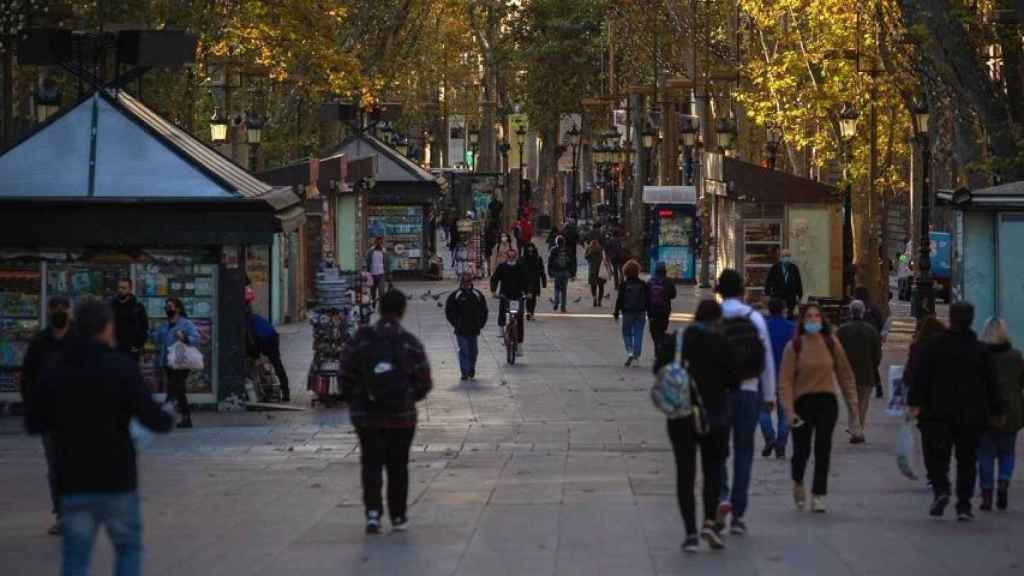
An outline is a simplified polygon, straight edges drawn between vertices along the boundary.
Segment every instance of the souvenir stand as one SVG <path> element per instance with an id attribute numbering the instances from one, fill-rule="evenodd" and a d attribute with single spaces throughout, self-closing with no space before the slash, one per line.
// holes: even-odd
<path id="1" fill-rule="evenodd" d="M 359 328 L 368 324 L 372 316 L 372 306 L 369 300 L 369 290 L 372 280 L 361 273 L 341 272 L 331 265 L 320 271 L 317 276 L 317 306 L 310 319 L 313 330 L 313 345 L 314 357 L 308 375 L 308 389 L 313 392 L 312 405 L 334 406 L 342 401 L 339 379 L 342 349 L 345 344 Z"/>

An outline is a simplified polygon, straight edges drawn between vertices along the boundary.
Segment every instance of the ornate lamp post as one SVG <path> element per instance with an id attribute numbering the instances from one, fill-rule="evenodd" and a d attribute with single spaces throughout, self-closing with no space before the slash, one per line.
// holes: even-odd
<path id="1" fill-rule="evenodd" d="M 859 113 L 850 103 L 845 103 L 839 115 L 840 136 L 842 141 L 842 150 L 844 169 L 845 188 L 843 198 L 843 292 L 844 298 L 850 297 L 852 293 L 854 277 L 853 270 L 852 203 L 852 177 L 850 173 L 850 165 L 852 161 L 852 141 L 856 134 L 856 129 Z"/>
<path id="2" fill-rule="evenodd" d="M 915 104 L 913 112 L 913 123 L 922 153 L 922 172 L 921 205 L 917 269 L 917 276 L 912 295 L 913 311 L 919 323 L 929 316 L 935 313 L 934 295 L 932 291 L 931 267 L 930 224 L 931 195 L 930 184 L 930 144 L 928 132 L 930 115 L 926 95 L 921 95 Z"/>
<path id="3" fill-rule="evenodd" d="M 519 157 L 518 176 L 520 192 L 522 194 L 524 178 L 524 154 L 527 131 L 525 125 L 520 124 L 516 131 L 518 146 Z"/>
<path id="4" fill-rule="evenodd" d="M 577 175 L 578 170 L 577 163 L 577 152 L 580 142 L 581 132 L 578 127 L 574 124 L 566 134 L 571 154 L 571 190 L 569 196 L 572 218 L 578 218 L 577 208 L 578 210 Z"/>
<path id="5" fill-rule="evenodd" d="M 226 117 L 219 107 L 215 107 L 213 114 L 210 119 L 211 139 L 213 143 L 219 144 L 227 141 L 228 122 Z"/>
<path id="6" fill-rule="evenodd" d="M 715 128 L 719 146 L 723 154 L 727 150 L 731 149 L 733 145 L 735 137 L 735 126 L 733 120 L 727 117 L 722 117 L 715 120 Z"/>
<path id="7" fill-rule="evenodd" d="M 479 146 L 479 137 L 480 133 L 478 128 L 475 126 L 469 130 L 469 142 L 473 157 L 473 165 L 472 169 L 475 173 L 477 166 L 477 153 Z"/>
<path id="8" fill-rule="evenodd" d="M 265 125 L 265 120 L 256 112 L 252 110 L 245 114 L 246 136 L 247 142 L 250 146 L 249 168 L 254 171 L 257 170 L 258 150 L 262 140 L 262 130 Z"/>
<path id="9" fill-rule="evenodd" d="M 45 122 L 59 110 L 61 99 L 61 95 L 54 80 L 47 76 L 40 84 L 33 95 L 35 117 L 37 122 L 41 124 Z"/>

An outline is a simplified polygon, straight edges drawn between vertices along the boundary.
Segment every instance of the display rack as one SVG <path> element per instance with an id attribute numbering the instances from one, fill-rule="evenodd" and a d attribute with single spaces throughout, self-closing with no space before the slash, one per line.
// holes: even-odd
<path id="1" fill-rule="evenodd" d="M 372 315 L 372 306 L 369 302 L 369 288 L 373 279 L 367 280 L 362 273 L 343 273 L 334 268 L 328 268 L 317 274 L 317 307 L 310 319 L 313 330 L 313 346 L 314 356 L 309 372 L 307 387 L 313 394 L 312 405 L 333 406 L 342 402 L 342 398 L 339 379 L 343 347 L 354 335 L 359 328 L 368 324 Z"/>

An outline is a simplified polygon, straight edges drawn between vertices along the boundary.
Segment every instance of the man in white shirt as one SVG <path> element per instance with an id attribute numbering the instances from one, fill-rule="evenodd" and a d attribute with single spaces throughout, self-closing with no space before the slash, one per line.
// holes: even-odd
<path id="1" fill-rule="evenodd" d="M 747 532 L 744 516 L 748 502 L 748 495 L 754 455 L 755 433 L 762 407 L 773 411 L 776 400 L 776 375 L 770 337 L 765 320 L 761 314 L 743 302 L 745 288 L 743 278 L 737 270 L 727 269 L 720 274 L 717 290 L 723 301 L 721 305 L 724 319 L 746 318 L 753 324 L 760 340 L 764 358 L 759 375 L 742 380 L 738 389 L 729 395 L 730 430 L 733 446 L 733 484 L 730 491 L 726 462 L 723 460 L 722 489 L 717 521 L 723 527 L 726 517 L 732 513 L 731 534 L 742 535 Z"/>
<path id="2" fill-rule="evenodd" d="M 380 297 L 382 292 L 386 271 L 386 253 L 383 236 L 375 238 L 375 244 L 367 256 L 367 269 L 373 278 L 373 284 L 371 292 L 373 303 L 376 304 Z"/>

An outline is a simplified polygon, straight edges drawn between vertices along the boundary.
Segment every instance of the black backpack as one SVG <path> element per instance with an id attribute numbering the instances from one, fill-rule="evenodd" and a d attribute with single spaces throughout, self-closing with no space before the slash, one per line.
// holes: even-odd
<path id="1" fill-rule="evenodd" d="M 368 347 L 368 356 L 365 368 L 364 384 L 368 408 L 372 412 L 393 413 L 401 413 L 412 409 L 415 403 L 414 394 L 409 375 L 401 363 L 400 343 L 397 337 L 386 334 L 377 327 L 371 330 L 374 337 L 372 346 Z"/>
<path id="2" fill-rule="evenodd" d="M 568 252 L 563 248 L 556 248 L 553 255 L 555 268 L 561 271 L 565 271 L 572 267 Z"/>
<path id="3" fill-rule="evenodd" d="M 665 296 L 666 291 L 665 280 L 652 280 L 648 285 L 649 295 L 648 299 L 651 310 L 664 310 L 669 307 L 669 303 Z"/>
<path id="4" fill-rule="evenodd" d="M 623 301 L 623 311 L 632 313 L 637 312 L 643 312 L 646 308 L 644 298 L 644 284 L 641 282 L 627 282 L 623 288 L 624 292 Z"/>
<path id="5" fill-rule="evenodd" d="M 722 333 L 732 348 L 733 365 L 735 366 L 736 374 L 740 381 L 759 377 L 765 366 L 765 347 L 760 337 L 757 327 L 751 319 L 752 311 L 745 315 L 722 319 Z"/>

